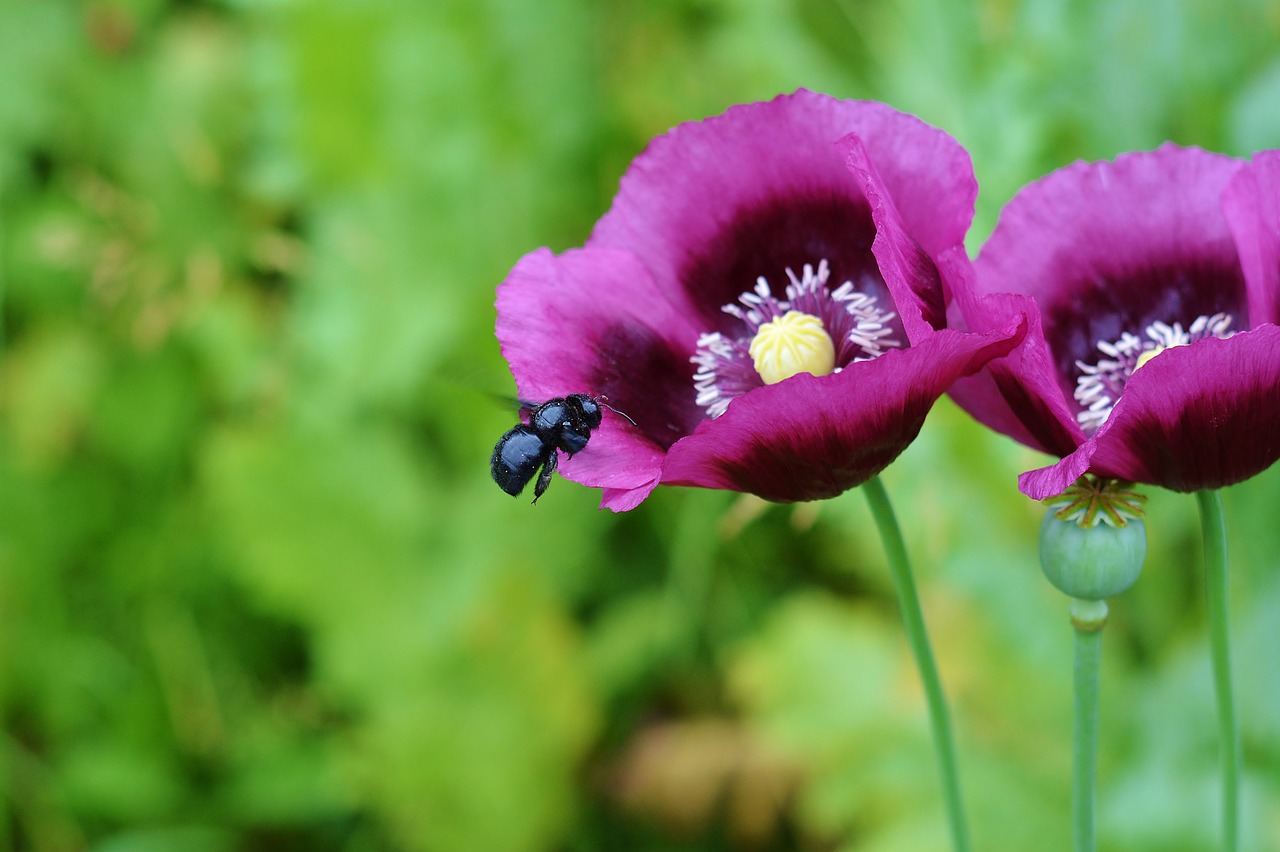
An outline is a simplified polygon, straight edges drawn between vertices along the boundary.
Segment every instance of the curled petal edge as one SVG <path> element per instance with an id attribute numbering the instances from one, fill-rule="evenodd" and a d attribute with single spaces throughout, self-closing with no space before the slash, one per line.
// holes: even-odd
<path id="1" fill-rule="evenodd" d="M 1280 458 L 1280 414 L 1273 402 L 1280 387 L 1280 327 L 1268 323 L 1225 339 L 1208 338 L 1186 346 L 1167 350 L 1134 375 L 1103 427 L 1072 453 L 1055 464 L 1020 475 L 1019 490 L 1035 500 L 1057 495 L 1085 472 L 1123 479 L 1184 492 L 1228 486 L 1261 472 Z"/>
<path id="2" fill-rule="evenodd" d="M 694 433 L 675 443 L 663 464 L 663 483 L 744 491 L 778 502 L 792 502 L 833 497 L 879 473 L 914 439 L 932 405 L 958 376 L 975 371 L 992 358 L 1005 354 L 1025 335 L 1026 316 L 1019 316 L 1008 328 L 979 335 L 943 329 L 911 349 L 889 352 L 873 361 L 850 365 L 843 373 L 817 378 L 804 373 L 777 385 L 765 386 L 735 401 L 726 414 L 714 421 L 703 421 Z"/>

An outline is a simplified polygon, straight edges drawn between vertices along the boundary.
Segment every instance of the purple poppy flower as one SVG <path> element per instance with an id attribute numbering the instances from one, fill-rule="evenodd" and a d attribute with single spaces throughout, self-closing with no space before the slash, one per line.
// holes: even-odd
<path id="1" fill-rule="evenodd" d="M 523 257 L 499 289 L 497 334 L 523 399 L 539 400 L 575 392 L 602 396 L 637 422 L 607 416 L 586 450 L 560 465 L 566 478 L 603 489 L 602 506 L 621 511 L 635 507 L 660 483 L 740 490 L 782 502 L 832 497 L 879 473 L 916 436 L 932 403 L 954 380 L 1013 348 L 1024 324 L 1020 317 L 980 335 L 943 329 L 946 302 L 938 258 L 959 251 L 972 216 L 976 185 L 967 153 L 945 133 L 879 103 L 843 101 L 801 90 L 768 102 L 735 107 L 718 117 L 682 125 L 655 140 L 629 167 L 610 211 L 598 223 L 586 246 L 557 256 L 544 248 Z"/>
<path id="2" fill-rule="evenodd" d="M 1036 499 L 1058 494 L 1085 473 L 1188 491 L 1227 486 L 1264 470 L 1280 456 L 1280 328 L 1276 328 L 1280 261 L 1280 157 L 1261 154 L 1253 164 L 1191 148 L 1164 145 L 1158 151 L 1128 154 L 1106 163 L 1076 163 L 1027 186 L 1010 201 L 973 268 L 972 281 L 959 276 L 955 308 L 968 326 L 981 331 L 1010 312 L 1040 308 L 1019 348 L 953 388 L 952 397 L 980 421 L 1036 449 L 1062 457 L 1059 463 L 1021 475 L 1020 490 Z"/>

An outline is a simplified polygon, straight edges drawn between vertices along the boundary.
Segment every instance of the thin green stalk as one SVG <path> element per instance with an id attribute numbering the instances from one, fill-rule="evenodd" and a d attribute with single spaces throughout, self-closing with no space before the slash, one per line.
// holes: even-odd
<path id="1" fill-rule="evenodd" d="M 1096 848 L 1094 810 L 1095 812 L 1099 716 L 1099 674 L 1102 628 L 1105 622 L 1107 609 L 1105 602 L 1073 599 L 1071 611 L 1075 631 L 1074 654 L 1074 711 L 1073 734 L 1072 813 L 1074 848 L 1077 852 L 1093 852 Z"/>
<path id="2" fill-rule="evenodd" d="M 1241 747 L 1233 695 L 1230 649 L 1228 601 L 1228 568 L 1225 523 L 1220 494 L 1214 490 L 1197 491 L 1205 553 L 1207 603 L 1213 671 L 1218 712 L 1222 773 L 1222 847 L 1225 852 L 1235 852 L 1238 847 L 1238 823 Z"/>
<path id="3" fill-rule="evenodd" d="M 873 477 L 864 484 L 863 489 L 880 534 L 896 589 L 906 634 L 924 687 L 935 750 L 939 764 L 944 796 L 955 852 L 966 852 L 969 848 L 967 830 L 957 771 L 957 764 L 947 705 L 929 640 L 904 541 L 886 491 L 879 477 Z"/>

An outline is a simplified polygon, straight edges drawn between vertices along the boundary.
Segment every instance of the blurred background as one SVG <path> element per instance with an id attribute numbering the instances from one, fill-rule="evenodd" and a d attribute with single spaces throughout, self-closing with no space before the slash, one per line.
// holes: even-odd
<path id="1" fill-rule="evenodd" d="M 598 493 L 559 480 L 536 508 L 490 482 L 486 457 L 516 414 L 495 397 L 514 388 L 493 336 L 495 286 L 526 250 L 580 245 L 646 140 L 677 123 L 803 86 L 844 97 L 881 99 L 949 131 L 972 153 L 982 190 L 970 249 L 976 253 L 1002 205 L 1022 184 L 1077 158 L 1099 159 L 1173 140 L 1239 155 L 1280 144 L 1280 6 L 1273 0 L 980 0 L 766 0 L 312 1 L 0 0 L 0 712 L 0 850 L 944 850 L 945 827 L 925 712 L 877 537 L 860 493 L 817 505 L 773 506 L 717 492 L 665 488 L 625 516 L 597 510 Z M 908 537 L 954 717 L 975 845 L 982 850 L 1068 849 L 1071 643 L 1066 601 L 1041 578 L 1034 544 L 1041 509 L 1016 493 L 1015 474 L 1046 460 L 981 429 L 945 400 L 885 479 Z M 1104 850 L 1215 849 L 1217 757 L 1195 500 L 1152 491 L 1145 577 L 1114 604 L 1104 647 L 1099 833 Z M 1244 848 L 1280 850 L 1280 469 L 1228 490 L 1237 689 L 1245 738 Z"/>

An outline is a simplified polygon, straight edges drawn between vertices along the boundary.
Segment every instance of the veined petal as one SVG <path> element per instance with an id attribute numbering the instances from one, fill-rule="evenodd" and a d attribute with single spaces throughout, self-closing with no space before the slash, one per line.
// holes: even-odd
<path id="1" fill-rule="evenodd" d="M 850 133 L 857 133 L 898 207 L 906 230 L 929 252 L 961 242 L 972 215 L 976 186 L 967 154 L 947 134 L 882 104 L 840 100 L 802 90 L 766 103 L 738 106 L 705 121 L 687 123 L 654 140 L 629 168 L 611 209 L 598 223 L 587 245 L 623 248 L 641 256 L 661 286 L 680 287 L 701 315 L 705 330 L 723 330 L 727 321 L 720 307 L 731 302 L 760 276 L 772 281 L 784 280 L 786 271 L 827 259 L 836 281 L 851 280 L 859 291 L 883 298 L 885 286 L 870 250 L 875 234 L 868 200 L 833 143 Z"/>
<path id="2" fill-rule="evenodd" d="M 694 433 L 673 445 L 663 466 L 662 483 L 747 491 L 772 501 L 789 502 L 829 498 L 858 485 L 884 469 L 915 438 L 931 406 L 957 377 L 977 370 L 990 359 L 1009 352 L 1025 331 L 1024 319 L 1009 328 L 985 334 L 965 334 L 949 330 L 940 331 L 908 349 L 888 352 L 873 360 L 850 365 L 839 373 L 821 377 L 801 374 L 779 384 L 762 387 L 736 400 L 722 417 L 702 422 Z"/>
<path id="3" fill-rule="evenodd" d="M 911 238 L 891 192 L 879 173 L 861 138 L 854 133 L 839 140 L 838 146 L 844 155 L 846 164 L 856 179 L 868 203 L 875 230 L 872 250 L 886 285 L 892 294 L 909 339 L 915 341 L 945 326 L 945 299 L 938 268 L 919 243 Z"/>
<path id="4" fill-rule="evenodd" d="M 1014 317 L 1025 316 L 1028 323 L 1027 334 L 1007 357 L 993 360 L 986 368 L 973 375 L 959 379 L 948 392 L 952 399 L 979 422 L 1032 448 L 1058 456 L 1068 455 L 1086 439 L 1064 395 L 1064 386 L 1044 338 L 1039 309 L 1030 297 L 1012 293 L 976 294 L 972 281 L 973 271 L 963 248 L 945 254 L 939 258 L 938 268 L 954 297 L 947 316 L 950 327 L 982 333 L 1006 326 Z"/>
<path id="5" fill-rule="evenodd" d="M 1109 163 L 1076 163 L 1027 186 L 1010 201 L 976 263 L 973 282 L 939 259 L 953 325 L 976 330 L 1011 309 L 1014 299 L 1032 297 L 1040 313 L 1020 348 L 976 377 L 958 382 L 951 395 L 978 419 L 1028 445 L 1062 457 L 1059 463 L 1023 474 L 1019 485 L 1030 497 L 1054 496 L 1087 472 L 1184 490 L 1225 485 L 1255 474 L 1274 461 L 1274 428 L 1264 400 L 1275 398 L 1276 355 L 1257 342 L 1271 333 L 1246 337 L 1239 332 L 1274 314 L 1275 296 L 1259 296 L 1265 263 L 1276 263 L 1276 235 L 1260 222 L 1276 211 L 1276 192 L 1265 156 L 1260 174 L 1245 179 L 1240 161 L 1196 149 L 1165 145 L 1156 151 L 1127 154 Z M 1253 248 L 1252 266 L 1242 267 L 1236 242 Z"/>
<path id="6" fill-rule="evenodd" d="M 670 299 L 680 294 L 659 292 L 646 269 L 633 255 L 618 251 L 579 248 L 558 256 L 544 248 L 523 257 L 497 291 L 497 338 L 515 376 L 520 397 L 535 402 L 572 393 L 604 394 L 609 404 L 633 417 L 637 426 L 609 414 L 590 441 L 590 451 L 562 463 L 564 476 L 587 485 L 630 491 L 655 487 L 665 449 L 703 418 L 690 391 L 689 359 L 697 332 L 688 319 L 689 311 Z"/>
<path id="7" fill-rule="evenodd" d="M 1128 154 L 1104 163 L 1075 163 L 1027 186 L 1010 201 L 975 264 L 977 293 L 1013 292 L 1032 296 L 1041 308 L 1044 335 L 1063 381 L 1075 374 L 1077 361 L 1093 361 L 1099 341 L 1115 341 L 1125 332 L 1144 328 L 1153 321 L 1174 322 L 1225 312 L 1234 316 L 1236 328 L 1249 327 L 1247 293 L 1234 242 L 1220 207 L 1223 192 L 1242 164 L 1237 160 L 1196 149 L 1165 145 L 1156 151 Z"/>
<path id="8" fill-rule="evenodd" d="M 1134 374 L 1109 419 L 1095 436 L 1057 464 L 1021 475 L 1020 489 L 1036 500 L 1059 493 L 1083 472 L 1152 484 L 1183 492 L 1229 486 L 1267 469 L 1280 455 L 1280 327 L 1267 324 L 1224 340 L 1210 338 L 1162 352 Z"/>
<path id="9" fill-rule="evenodd" d="M 788 502 L 830 496 L 857 485 L 884 467 L 916 435 L 930 406 L 952 381 L 1016 346 L 1027 326 L 1022 313 L 977 335 L 945 330 L 945 288 L 933 257 L 963 246 L 977 189 L 968 155 L 948 135 L 879 103 L 844 101 L 802 91 L 770 102 L 733 107 L 721 116 L 680 126 L 652 143 L 630 166 L 610 211 L 600 220 L 585 249 L 558 257 L 544 250 L 524 258 L 500 291 L 498 334 L 525 399 L 580 393 L 600 395 L 638 420 L 636 427 L 608 415 L 588 448 L 558 463 L 568 478 L 603 489 L 602 506 L 621 512 L 640 503 L 658 482 L 729 488 Z M 767 384 L 750 352 L 764 326 L 791 313 L 830 338 L 830 358 L 794 364 Z"/>
<path id="10" fill-rule="evenodd" d="M 1255 326 L 1265 322 L 1280 323 L 1280 151 L 1265 151 L 1254 155 L 1253 161 L 1236 174 L 1223 197 L 1223 210 L 1235 239 L 1248 289 L 1249 313 Z"/>
<path id="11" fill-rule="evenodd" d="M 1005 358 L 995 360 L 984 370 L 972 376 L 960 378 L 948 393 L 956 403 L 985 425 L 1028 446 L 1050 454 L 1066 455 L 1085 440 L 1085 436 L 1066 405 L 1041 328 L 1039 313 L 1029 298 L 1012 294 L 995 294 L 982 298 L 982 309 L 992 317 L 1027 316 L 1027 334 L 1017 348 Z"/>

